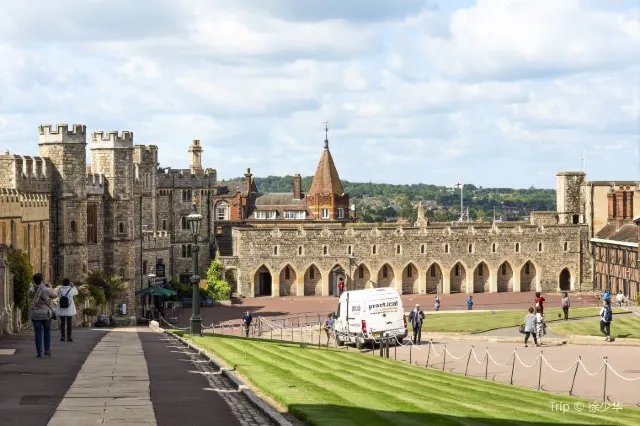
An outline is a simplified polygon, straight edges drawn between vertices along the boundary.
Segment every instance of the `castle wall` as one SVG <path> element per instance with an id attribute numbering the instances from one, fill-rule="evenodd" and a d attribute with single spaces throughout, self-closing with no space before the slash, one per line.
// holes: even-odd
<path id="1" fill-rule="evenodd" d="M 585 173 L 581 172 L 561 172 L 556 174 L 556 186 L 557 208 L 560 224 L 585 223 L 585 201 L 583 187 L 586 177 Z"/>
<path id="2" fill-rule="evenodd" d="M 392 286 L 401 291 L 403 278 L 409 265 L 416 268 L 418 276 L 418 289 L 420 293 L 426 292 L 427 283 L 433 280 L 430 267 L 435 264 L 434 276 L 442 276 L 440 284 L 444 293 L 451 293 L 459 282 L 461 292 L 487 291 L 498 292 L 498 282 L 506 283 L 514 291 L 527 290 L 560 291 L 560 274 L 565 267 L 570 273 L 570 290 L 576 290 L 590 282 L 588 271 L 583 271 L 584 242 L 587 237 L 585 225 L 516 226 L 501 225 L 493 227 L 460 226 L 450 227 L 431 226 L 424 228 L 385 228 L 350 226 L 340 229 L 306 227 L 297 229 L 258 229 L 236 228 L 233 232 L 235 242 L 234 256 L 222 257 L 226 269 L 235 269 L 238 273 L 239 292 L 250 297 L 256 293 L 257 270 L 265 266 L 271 274 L 273 282 L 273 295 L 279 295 L 279 275 L 285 266 L 289 265 L 298 277 L 306 277 L 311 264 L 318 269 L 323 280 L 321 294 L 326 295 L 330 293 L 332 271 L 337 267 L 349 272 L 349 246 L 356 257 L 358 265 L 364 265 L 364 274 L 371 277 L 366 286 Z M 505 272 L 513 271 L 513 277 L 503 278 L 501 265 L 506 261 L 508 265 Z M 300 289 L 309 289 L 310 284 L 303 281 L 299 282 Z M 479 267 L 486 264 L 486 271 L 480 279 Z M 356 273 L 348 282 L 348 286 L 361 277 Z M 382 274 L 385 263 L 387 267 L 387 278 Z M 431 283 L 431 288 L 437 288 L 438 284 Z M 277 255 L 273 249 L 278 246 Z"/>

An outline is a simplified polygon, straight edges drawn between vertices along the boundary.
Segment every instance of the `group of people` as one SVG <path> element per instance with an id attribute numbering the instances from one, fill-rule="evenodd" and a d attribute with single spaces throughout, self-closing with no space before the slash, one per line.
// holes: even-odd
<path id="1" fill-rule="evenodd" d="M 44 355 L 51 356 L 51 323 L 58 317 L 60 321 L 61 341 L 72 342 L 72 330 L 73 318 L 77 312 L 73 297 L 78 294 L 78 290 L 68 278 L 63 279 L 62 285 L 54 289 L 50 283 L 44 283 L 43 276 L 41 273 L 36 273 L 33 277 L 33 284 L 28 292 L 31 298 L 29 309 L 29 316 L 32 322 L 34 329 L 37 357 L 40 358 Z M 58 299 L 58 303 L 54 303 L 54 299 Z"/>
<path id="2" fill-rule="evenodd" d="M 539 347 L 542 343 L 542 338 L 546 333 L 546 322 L 544 316 L 544 302 L 547 300 L 542 296 L 540 292 L 535 292 L 534 306 L 528 308 L 528 313 L 525 317 L 523 329 L 524 335 L 525 335 L 524 340 L 525 347 L 528 347 L 529 338 L 532 336 L 536 347 Z M 568 307 L 565 314 L 568 315 Z"/>

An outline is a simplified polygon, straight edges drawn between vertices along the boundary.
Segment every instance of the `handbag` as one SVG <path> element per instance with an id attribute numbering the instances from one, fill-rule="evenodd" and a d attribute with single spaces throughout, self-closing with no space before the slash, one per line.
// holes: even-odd
<path id="1" fill-rule="evenodd" d="M 524 334 L 525 334 L 525 324 L 521 324 L 519 327 L 519 333 Z"/>

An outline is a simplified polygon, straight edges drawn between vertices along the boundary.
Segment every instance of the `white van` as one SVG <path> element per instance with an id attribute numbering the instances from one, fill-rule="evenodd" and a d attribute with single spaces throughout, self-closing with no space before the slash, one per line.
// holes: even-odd
<path id="1" fill-rule="evenodd" d="M 373 339 L 378 340 L 385 335 L 394 336 L 401 342 L 407 335 L 407 328 L 402 301 L 400 296 L 396 290 L 391 288 L 379 288 L 373 289 L 349 291 L 345 292 L 340 296 L 335 323 L 336 339 L 339 347 L 347 343 L 354 343 L 359 350 L 366 345 L 370 345 Z"/>

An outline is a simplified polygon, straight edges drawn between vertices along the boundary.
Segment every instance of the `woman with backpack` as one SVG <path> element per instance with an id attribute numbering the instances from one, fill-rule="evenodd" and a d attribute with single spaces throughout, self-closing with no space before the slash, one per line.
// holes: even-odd
<path id="1" fill-rule="evenodd" d="M 73 297 L 78 294 L 78 290 L 68 278 L 64 278 L 62 285 L 56 289 L 59 301 L 56 313 L 60 319 L 61 342 L 62 341 L 72 342 L 72 328 L 73 318 L 77 312 Z"/>
<path id="2" fill-rule="evenodd" d="M 57 293 L 50 285 L 43 282 L 43 275 L 37 272 L 33 277 L 33 285 L 29 291 L 29 295 L 32 297 L 29 309 L 29 315 L 34 327 L 35 342 L 38 359 L 42 357 L 43 347 L 44 342 L 44 355 L 51 356 L 51 322 L 55 317 L 55 313 L 51 304 L 53 299 L 57 297 Z"/>
<path id="3" fill-rule="evenodd" d="M 611 303 L 610 299 L 604 301 L 600 313 L 601 320 L 600 323 L 600 329 L 602 333 L 603 333 L 605 337 L 605 341 L 611 341 L 610 334 L 610 327 L 612 320 L 612 312 Z"/>

